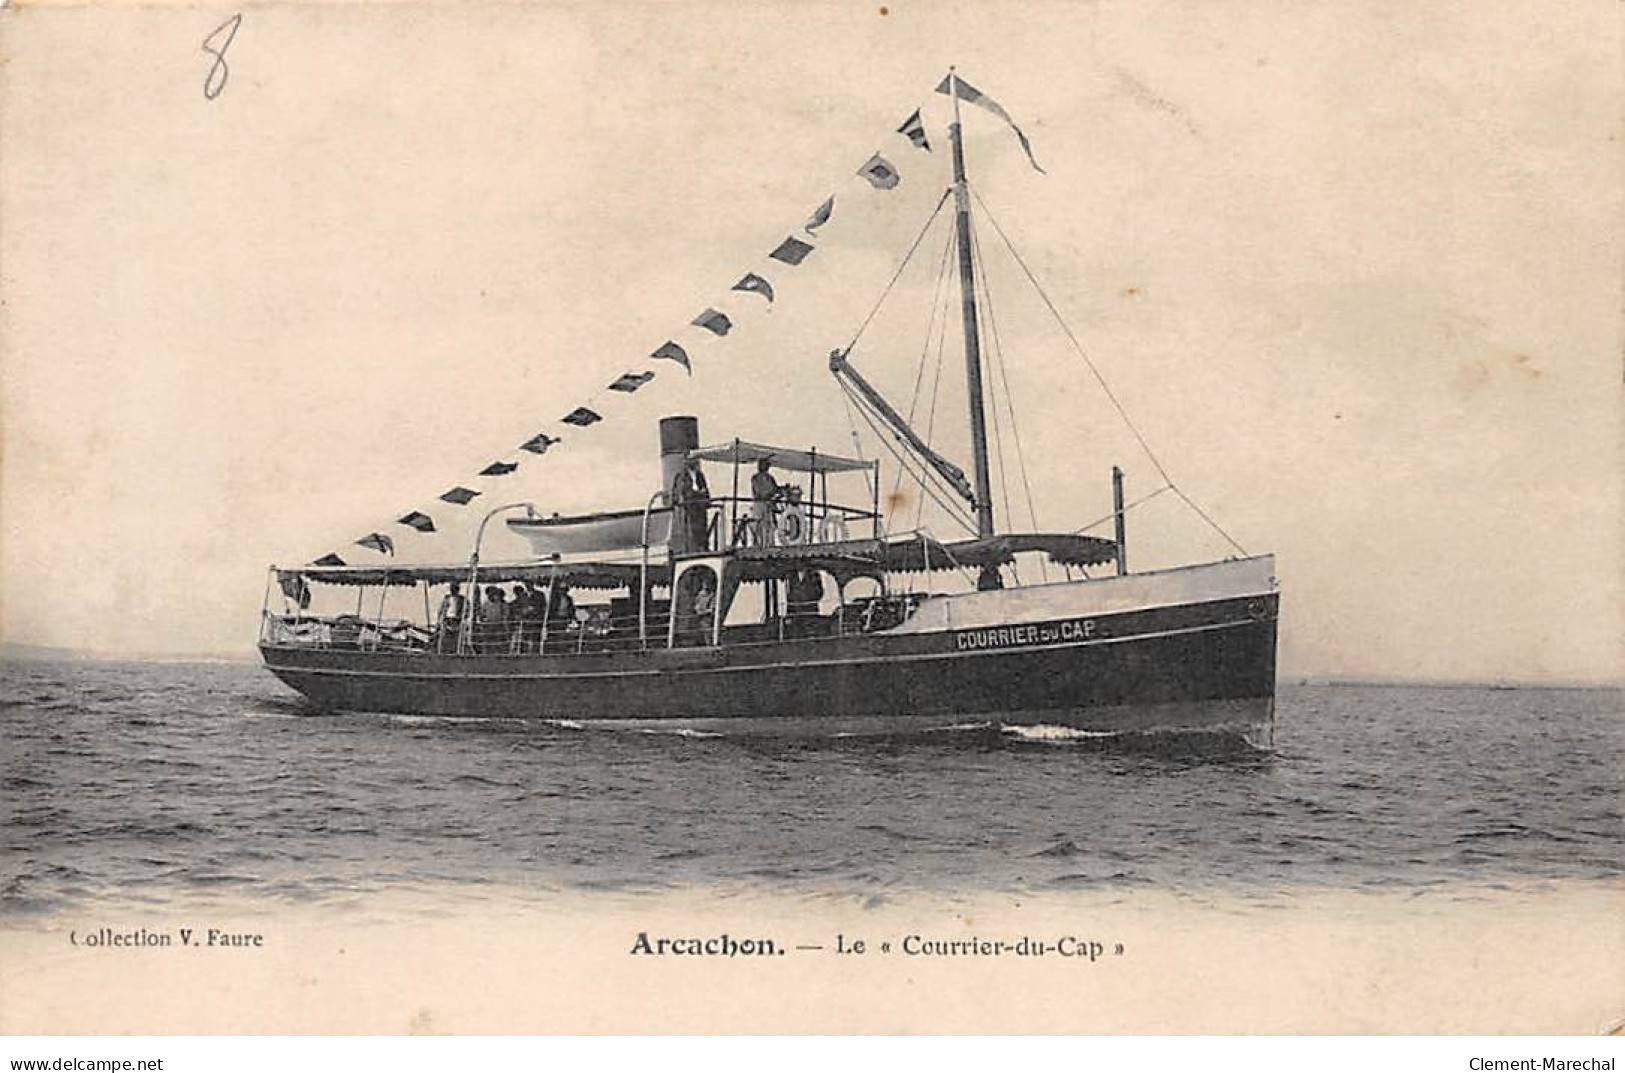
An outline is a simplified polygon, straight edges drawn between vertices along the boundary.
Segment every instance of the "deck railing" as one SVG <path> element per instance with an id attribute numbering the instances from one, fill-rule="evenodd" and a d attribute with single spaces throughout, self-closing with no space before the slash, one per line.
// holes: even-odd
<path id="1" fill-rule="evenodd" d="M 303 612 L 279 614 L 266 610 L 259 640 L 268 646 L 306 649 L 478 656 L 595 655 L 666 647 L 671 612 L 669 603 L 662 601 L 648 607 L 644 620 L 635 612 L 616 615 L 604 605 L 583 606 L 564 626 L 532 620 L 452 622 L 433 629 L 405 620 L 374 620 L 357 615 L 317 616 Z M 832 639 L 884 629 L 902 622 L 918 604 L 918 595 L 859 597 L 838 606 L 830 613 L 781 614 L 763 622 L 723 627 L 723 646 L 803 639 Z M 709 616 L 679 614 L 675 634 L 677 648 L 710 646 Z M 640 621 L 647 621 L 647 636 L 640 636 Z"/>
<path id="2" fill-rule="evenodd" d="M 874 510 L 818 501 L 776 500 L 766 503 L 739 496 L 716 496 L 701 506 L 675 508 L 672 521 L 671 549 L 679 553 L 730 550 L 743 547 L 796 546 L 839 542 L 859 537 L 876 538 L 880 537 L 880 517 Z"/>

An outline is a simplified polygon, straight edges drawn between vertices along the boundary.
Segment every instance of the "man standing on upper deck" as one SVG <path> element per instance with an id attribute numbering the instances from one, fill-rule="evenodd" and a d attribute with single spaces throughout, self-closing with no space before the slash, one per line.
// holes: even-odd
<path id="1" fill-rule="evenodd" d="M 698 460 L 690 457 L 674 479 L 671 491 L 671 500 L 674 511 L 673 524 L 673 544 L 678 552 L 695 552 L 708 550 L 708 516 L 711 504 L 711 498 L 705 476 Z"/>
<path id="2" fill-rule="evenodd" d="M 442 653 L 456 652 L 466 608 L 466 601 L 461 592 L 459 582 L 452 581 L 448 594 L 443 599 L 439 608 L 437 650 Z"/>
<path id="3" fill-rule="evenodd" d="M 758 546 L 767 547 L 776 543 L 774 528 L 774 503 L 782 494 L 782 489 L 770 472 L 771 460 L 767 458 L 758 459 L 757 472 L 751 477 L 752 509 L 752 521 L 756 534 Z"/>

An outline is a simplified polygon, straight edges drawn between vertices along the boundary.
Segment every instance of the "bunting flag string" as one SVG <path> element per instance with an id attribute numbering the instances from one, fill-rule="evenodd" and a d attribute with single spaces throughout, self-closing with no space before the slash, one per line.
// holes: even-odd
<path id="1" fill-rule="evenodd" d="M 737 291 L 760 294 L 771 304 L 774 300 L 774 291 L 769 281 L 754 272 L 749 272 L 730 289 Z"/>
<path id="2" fill-rule="evenodd" d="M 645 371 L 640 373 L 627 373 L 623 374 L 610 384 L 608 390 L 626 393 L 631 393 L 636 391 L 655 377 L 655 373 L 651 371 Z"/>
<path id="3" fill-rule="evenodd" d="M 594 406 L 603 392 L 632 394 L 656 378 L 656 371 L 648 369 L 624 373 L 560 419 L 559 423 L 583 430 L 606 419 Z M 897 166 L 877 151 L 855 173 L 877 190 L 895 190 L 903 178 Z M 767 255 L 772 261 L 792 267 L 801 266 L 817 247 L 812 243 L 791 233 Z M 754 271 L 745 272 L 729 290 L 761 296 L 771 310 L 778 294 L 771 280 Z M 960 99 L 977 104 L 1006 120 L 1015 131 L 1035 168 L 1028 140 L 999 105 L 959 79 L 958 88 Z M 719 338 L 727 337 L 736 324 L 726 311 L 708 306 L 690 325 Z M 919 107 L 895 130 L 919 150 L 933 151 Z M 670 338 L 647 355 L 651 360 L 670 361 L 679 365 L 692 377 L 693 365 L 688 349 Z M 832 218 L 837 195 L 831 194 L 812 211 L 801 227 L 808 236 L 815 236 Z M 438 533 L 434 517 L 422 510 L 411 510 L 396 519 L 395 524 L 423 535 Z M 541 430 L 514 449 L 540 457 L 562 441 L 563 437 Z M 353 543 L 382 555 L 395 555 L 395 541 L 385 533 L 373 532 Z M 441 502 L 464 507 L 483 493 L 475 489 L 458 484 L 437 497 Z M 477 471 L 480 478 L 502 478 L 519 470 L 520 462 L 498 458 Z M 317 566 L 345 566 L 345 561 L 336 553 L 330 552 L 312 563 Z M 951 92 L 946 79 L 936 91 Z"/>
<path id="4" fill-rule="evenodd" d="M 918 148 L 930 153 L 931 149 L 921 116 L 921 109 L 917 108 L 896 131 L 906 136 Z"/>

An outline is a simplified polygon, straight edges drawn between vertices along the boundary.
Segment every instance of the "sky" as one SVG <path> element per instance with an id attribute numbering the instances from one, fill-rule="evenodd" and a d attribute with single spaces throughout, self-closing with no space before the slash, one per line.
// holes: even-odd
<path id="1" fill-rule="evenodd" d="M 250 653 L 268 563 L 296 564 L 333 550 L 353 562 L 383 561 L 350 542 L 376 529 L 393 535 L 403 560 L 462 561 L 483 506 L 530 499 L 549 512 L 640 506 L 658 483 L 654 421 L 666 413 L 698 415 L 704 440 L 751 439 L 855 449 L 825 356 L 851 339 L 948 184 L 944 99 L 931 92 L 949 65 L 1006 107 L 1031 138 L 1041 175 L 995 116 L 966 114 L 967 149 L 1002 359 L 991 371 L 1015 522 L 1068 531 L 1109 511 L 1109 468 L 1123 466 L 1132 500 L 1163 483 L 991 225 L 998 221 L 1175 482 L 1249 552 L 1274 552 L 1283 593 L 1281 667 L 1286 675 L 1561 681 L 1623 678 L 1620 31 L 1613 6 L 1196 4 L 681 4 L 283 5 L 244 8 L 222 92 L 208 100 L 201 40 L 238 8 L 7 8 L 0 92 L 0 639 L 107 653 Z M 940 220 L 852 353 L 861 370 L 906 409 L 922 366 L 935 378 L 935 344 L 926 336 L 942 248 Z M 1167 493 L 1130 513 L 1130 558 L 1137 569 L 1224 557 L 1230 546 Z M 950 457 L 967 458 L 956 340 L 949 334 L 932 438 Z M 607 419 L 537 460 L 513 448 L 590 397 Z M 780 266 L 765 256 L 832 193 L 836 209 L 803 266 Z M 874 151 L 896 165 L 902 182 L 879 191 L 854 174 Z M 410 508 L 432 512 L 443 532 L 423 538 L 391 523 Z M 689 349 L 695 375 L 645 356 L 668 338 Z M 933 150 L 917 150 L 895 128 L 921 106 Z M 687 326 L 707 306 L 735 319 L 725 340 Z M 776 302 L 728 290 L 748 270 L 772 279 Z M 622 372 L 658 374 L 634 396 L 600 394 Z M 483 492 L 469 509 L 434 500 L 457 483 Z M 519 557 L 524 545 L 497 529 L 485 557 Z M 522 462 L 500 482 L 473 477 L 494 460 Z"/>

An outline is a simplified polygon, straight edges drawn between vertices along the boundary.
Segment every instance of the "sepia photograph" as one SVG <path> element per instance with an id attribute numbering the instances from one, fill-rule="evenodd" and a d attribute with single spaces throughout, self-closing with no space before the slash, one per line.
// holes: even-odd
<path id="1" fill-rule="evenodd" d="M 0 11 L 0 1032 L 8 1036 L 1101 1035 L 1587 1036 L 1553 1068 L 1612 1068 L 1625 1024 L 1625 348 L 1622 323 L 1621 26 L 1616 5 L 1001 0 L 986 3 L 296 2 L 8 4 Z"/>

